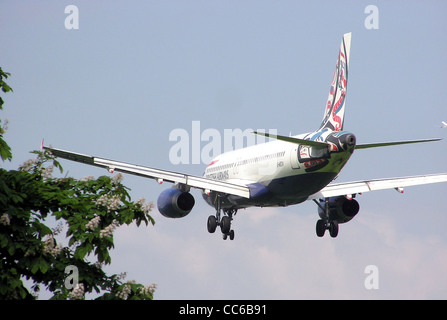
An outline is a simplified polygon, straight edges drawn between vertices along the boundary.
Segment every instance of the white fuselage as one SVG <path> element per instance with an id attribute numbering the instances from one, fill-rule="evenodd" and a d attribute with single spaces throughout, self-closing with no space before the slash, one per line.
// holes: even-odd
<path id="1" fill-rule="evenodd" d="M 337 142 L 333 144 L 333 148 L 323 149 L 277 140 L 272 141 L 224 153 L 216 157 L 206 168 L 203 176 L 209 179 L 223 181 L 240 185 L 245 185 L 254 190 L 249 200 L 228 195 L 226 205 L 235 207 L 288 205 L 304 201 L 310 195 L 318 191 L 332 181 L 339 173 L 351 155 L 352 149 L 344 150 L 340 147 L 336 147 Z M 294 137 L 301 139 L 313 137 L 316 133 L 298 135 Z M 212 195 L 204 195 L 205 200 L 212 206 Z M 325 140 L 330 136 L 329 132 L 324 137 L 317 136 L 319 140 Z M 337 132 L 338 137 L 348 132 Z"/>

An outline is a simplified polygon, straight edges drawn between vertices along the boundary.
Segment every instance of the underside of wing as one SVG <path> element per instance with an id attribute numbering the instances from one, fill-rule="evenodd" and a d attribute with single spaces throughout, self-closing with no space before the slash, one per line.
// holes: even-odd
<path id="1" fill-rule="evenodd" d="M 309 196 L 308 200 L 334 197 L 339 196 L 351 196 L 360 193 L 379 190 L 391 189 L 395 189 L 402 192 L 404 187 L 445 182 L 447 182 L 447 173 L 441 173 L 443 174 L 426 175 L 406 177 L 396 178 L 378 179 L 344 183 L 329 184 L 319 192 Z"/>
<path id="2" fill-rule="evenodd" d="M 250 198 L 250 189 L 246 186 L 220 181 L 169 171 L 163 170 L 137 165 L 101 158 L 53 148 L 43 147 L 57 157 L 90 165 L 106 168 L 110 172 L 117 171 L 140 176 L 157 180 L 159 182 L 163 182 L 163 181 L 180 184 L 200 189 L 206 191 L 212 191 L 240 196 L 246 198 Z"/>

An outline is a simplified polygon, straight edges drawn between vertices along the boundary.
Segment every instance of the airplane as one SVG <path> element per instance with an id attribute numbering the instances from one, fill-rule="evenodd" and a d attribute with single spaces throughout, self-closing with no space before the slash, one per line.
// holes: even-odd
<path id="1" fill-rule="evenodd" d="M 317 205 L 319 218 L 316 224 L 316 233 L 318 237 L 323 237 L 327 229 L 331 237 L 337 237 L 340 224 L 350 221 L 359 211 L 359 203 L 354 199 L 356 195 L 375 190 L 394 189 L 401 193 L 404 187 L 443 182 L 447 182 L 447 173 L 429 175 L 370 180 L 341 183 L 333 183 L 355 150 L 436 141 L 441 139 L 430 139 L 364 144 L 357 144 L 356 137 L 353 133 L 343 130 L 350 54 L 351 32 L 343 35 L 339 51 L 322 122 L 316 131 L 309 133 L 293 136 L 272 135 L 267 133 L 252 132 L 272 139 L 267 142 L 223 153 L 214 158 L 205 169 L 202 177 L 147 167 L 63 150 L 50 147 L 43 147 L 58 157 L 104 168 L 112 172 L 117 171 L 153 179 L 160 183 L 165 182 L 174 183 L 172 187 L 161 192 L 157 201 L 158 210 L 164 216 L 170 218 L 181 218 L 187 216 L 195 206 L 195 199 L 190 192 L 192 187 L 201 190 L 203 199 L 215 210 L 215 214 L 208 217 L 207 228 L 209 233 L 214 233 L 219 225 L 224 239 L 234 240 L 232 221 L 238 210 L 253 207 L 277 207 L 294 205 L 307 201 L 312 201 Z"/>

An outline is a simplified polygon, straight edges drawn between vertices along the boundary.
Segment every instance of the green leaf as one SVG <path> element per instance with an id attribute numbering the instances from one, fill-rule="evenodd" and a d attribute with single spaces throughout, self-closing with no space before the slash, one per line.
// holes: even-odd
<path id="1" fill-rule="evenodd" d="M 37 262 L 37 260 L 35 260 L 31 268 L 31 273 L 34 274 L 39 270 L 39 266 L 40 266 Z"/>
<path id="2" fill-rule="evenodd" d="M 44 274 L 48 271 L 49 267 L 49 266 L 46 260 L 42 258 L 40 260 L 39 267 L 40 271 Z"/>
<path id="3" fill-rule="evenodd" d="M 80 260 L 84 259 L 88 252 L 88 248 L 85 246 L 81 246 L 77 248 L 74 256 L 76 259 L 80 259 Z"/>
<path id="4" fill-rule="evenodd" d="M 11 256 L 14 255 L 15 251 L 15 247 L 14 243 L 13 244 L 12 242 L 8 248 L 8 252 Z"/>
<path id="5" fill-rule="evenodd" d="M 0 247 L 3 248 L 7 246 L 9 241 L 8 242 L 8 237 L 5 235 L 1 233 L 0 234 Z"/>

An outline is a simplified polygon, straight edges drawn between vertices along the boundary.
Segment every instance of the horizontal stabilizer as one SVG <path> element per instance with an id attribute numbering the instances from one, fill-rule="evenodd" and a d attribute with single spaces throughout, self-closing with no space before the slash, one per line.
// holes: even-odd
<path id="1" fill-rule="evenodd" d="M 282 136 L 274 134 L 269 134 L 267 133 L 254 131 L 253 133 L 256 134 L 264 136 L 270 138 L 288 142 L 296 144 L 309 146 L 318 147 L 325 147 L 329 146 L 329 144 L 324 142 L 319 142 L 302 139 L 292 137 Z"/>
<path id="2" fill-rule="evenodd" d="M 354 148 L 357 150 L 358 149 L 366 149 L 371 148 L 382 147 L 398 145 L 409 144 L 420 143 L 438 141 L 443 140 L 438 138 L 439 139 L 426 139 L 420 140 L 402 141 L 392 142 L 380 143 L 364 144 L 358 145 Z"/>

